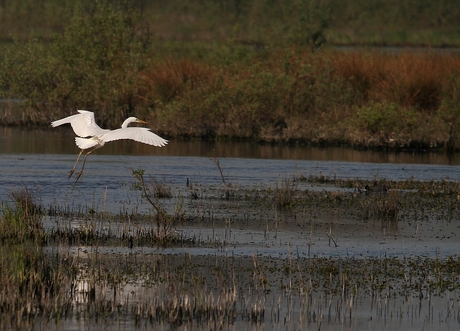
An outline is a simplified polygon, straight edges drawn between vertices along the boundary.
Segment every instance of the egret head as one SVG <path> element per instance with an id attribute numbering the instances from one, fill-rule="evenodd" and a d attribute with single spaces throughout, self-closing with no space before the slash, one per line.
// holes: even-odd
<path id="1" fill-rule="evenodd" d="M 128 117 L 123 123 L 121 127 L 123 128 L 127 128 L 130 123 L 137 123 L 146 124 L 148 123 L 135 117 Z"/>

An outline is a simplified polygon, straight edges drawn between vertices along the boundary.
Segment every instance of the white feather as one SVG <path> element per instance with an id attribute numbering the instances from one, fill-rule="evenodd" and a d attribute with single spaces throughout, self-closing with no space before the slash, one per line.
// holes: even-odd
<path id="1" fill-rule="evenodd" d="M 101 147 L 107 142 L 123 139 L 130 139 L 139 142 L 159 147 L 164 146 L 169 142 L 152 132 L 148 128 L 138 127 L 128 127 L 128 124 L 139 121 L 136 117 L 131 117 L 124 121 L 121 128 L 112 131 L 110 130 L 100 128 L 95 122 L 94 113 L 86 110 L 78 110 L 79 114 L 72 115 L 62 119 L 51 122 L 52 127 L 59 126 L 65 124 L 71 124 L 74 131 L 77 136 L 75 140 L 77 146 L 82 149 L 89 149 L 97 146 Z"/>
<path id="2" fill-rule="evenodd" d="M 146 123 L 134 117 L 130 117 L 124 121 L 120 129 L 113 130 L 113 131 L 100 128 L 95 122 L 94 113 L 83 110 L 78 110 L 79 114 L 72 115 L 62 119 L 51 122 L 52 127 L 60 126 L 64 124 L 70 124 L 77 136 L 74 141 L 81 151 L 70 173 L 69 178 L 72 176 L 78 163 L 83 151 L 88 150 L 85 155 L 81 171 L 78 173 L 77 180 L 79 179 L 83 172 L 87 156 L 95 150 L 103 146 L 107 142 L 123 139 L 128 139 L 147 144 L 161 147 L 166 145 L 169 142 L 152 132 L 148 128 L 136 127 L 127 127 L 131 122 Z"/>
<path id="3" fill-rule="evenodd" d="M 152 132 L 148 128 L 136 127 L 126 127 L 128 128 L 117 129 L 103 134 L 97 137 L 104 142 L 108 142 L 123 139 L 129 139 L 146 144 L 161 147 L 166 145 L 169 142 Z"/>
<path id="4" fill-rule="evenodd" d="M 103 146 L 99 143 L 101 142 L 97 139 L 91 138 L 86 138 L 76 137 L 75 140 L 76 145 L 81 149 L 83 150 L 88 149 L 95 147 L 99 145 Z"/>
<path id="5" fill-rule="evenodd" d="M 95 123 L 94 114 L 95 113 L 83 110 L 78 110 L 79 114 L 72 115 L 68 117 L 58 120 L 51 122 L 51 125 L 54 127 L 59 126 L 65 124 L 71 124 L 72 127 L 76 135 L 80 137 L 86 137 L 97 136 L 109 131 L 101 128 Z"/>

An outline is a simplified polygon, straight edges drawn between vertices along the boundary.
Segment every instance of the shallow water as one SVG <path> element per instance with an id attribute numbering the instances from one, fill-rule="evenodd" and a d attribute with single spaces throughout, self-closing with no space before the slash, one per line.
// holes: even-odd
<path id="1" fill-rule="evenodd" d="M 387 257 L 410 258 L 420 256 L 432 258 L 441 258 L 460 254 L 460 229 L 457 219 L 451 221 L 430 219 L 418 222 L 386 222 L 344 218 L 341 214 L 334 217 L 284 213 L 274 208 L 270 210 L 254 210 L 241 199 L 227 201 L 218 198 L 223 192 L 221 175 L 210 155 L 218 157 L 227 183 L 238 189 L 255 194 L 260 190 L 276 186 L 283 178 L 313 175 L 347 179 L 438 180 L 458 181 L 460 177 L 460 156 L 432 153 L 391 153 L 360 151 L 338 148 L 285 147 L 247 143 L 171 142 L 166 147 L 157 148 L 129 142 L 114 142 L 89 156 L 83 177 L 77 182 L 66 177 L 78 154 L 70 129 L 49 131 L 28 131 L 1 128 L 0 133 L 0 202 L 5 203 L 11 200 L 11 191 L 28 188 L 45 208 L 58 206 L 71 212 L 80 211 L 85 214 L 84 218 L 61 216 L 48 216 L 43 219 L 47 228 L 92 226 L 102 232 L 151 227 L 147 222 L 87 217 L 88 211 L 111 214 L 150 214 L 150 206 L 144 202 L 139 191 L 133 188 L 134 179 L 131 169 L 145 169 L 145 176 L 165 182 L 172 189 L 173 198 L 163 201 L 172 209 L 182 197 L 185 211 L 202 222 L 180 226 L 175 230 L 186 237 L 218 243 L 218 247 L 135 247 L 131 248 L 107 246 L 91 247 L 79 246 L 59 247 L 60 253 L 77 254 L 82 251 L 98 253 L 98 259 L 106 256 L 151 257 L 160 255 L 199 258 L 208 257 L 234 257 L 244 260 L 252 257 L 273 258 L 282 261 L 315 257 L 337 259 L 352 258 Z M 378 302 L 379 308 L 370 309 L 369 297 L 363 296 L 353 303 L 353 320 L 345 322 L 334 314 L 328 322 L 322 325 L 328 329 L 345 329 L 366 330 L 370 328 L 419 330 L 424 327 L 446 330 L 458 328 L 460 318 L 453 317 L 459 310 L 459 301 L 438 297 L 429 301 L 425 300 L 388 298 L 385 302 Z M 307 328 L 298 322 L 302 306 L 291 304 L 285 292 L 274 291 L 263 299 L 267 301 L 267 309 L 273 309 L 274 298 L 283 297 L 281 313 L 297 321 L 272 323 L 267 316 L 266 323 L 255 325 L 244 322 L 236 323 L 225 329 L 289 330 Z M 92 322 L 68 320 L 59 325 L 74 330 L 99 330 L 108 326 Z M 355 192 L 354 189 L 340 188 L 330 185 L 301 182 L 298 190 Z M 319 293 L 313 298 L 317 313 L 327 316 L 326 311 L 332 300 Z M 144 329 L 130 320 L 107 323 L 117 329 Z M 132 283 L 123 290 L 130 294 L 142 293 L 143 285 Z M 188 197 L 191 185 L 200 193 L 200 199 L 195 200 Z M 321 328 L 321 323 L 312 323 L 316 329 Z M 158 328 L 168 330 L 170 326 L 164 325 Z M 56 247 L 49 247 L 50 252 L 55 253 Z M 328 234 L 333 237 L 337 245 L 332 242 Z M 182 330 L 191 329 L 185 325 Z"/>
<path id="2" fill-rule="evenodd" d="M 105 206 L 106 211 L 116 213 L 142 203 L 136 198 L 139 194 L 130 189 L 133 182 L 132 169 L 144 169 L 147 177 L 154 176 L 180 189 L 185 187 L 188 178 L 191 183 L 206 185 L 220 185 L 222 181 L 217 167 L 209 156 L 218 156 L 227 183 L 235 185 L 273 185 L 283 177 L 304 175 L 325 176 L 348 179 L 373 179 L 406 180 L 412 178 L 416 180 L 437 180 L 446 179 L 457 181 L 460 177 L 460 155 L 447 155 L 440 153 L 389 153 L 351 150 L 342 148 L 287 147 L 246 143 L 224 143 L 171 141 L 166 147 L 158 148 L 127 141 L 110 143 L 89 156 L 83 177 L 78 182 L 67 178 L 79 152 L 73 141 L 74 136 L 70 129 L 44 131 L 40 130 L 30 131 L 8 128 L 0 128 L 0 201 L 6 202 L 12 190 L 24 188 L 38 192 L 42 203 L 46 206 L 54 204 L 98 210 Z"/>
<path id="3" fill-rule="evenodd" d="M 206 199 L 218 197 L 223 192 L 222 179 L 216 165 L 209 155 L 213 154 L 218 157 L 226 182 L 236 188 L 255 191 L 272 187 L 287 177 L 318 175 L 347 179 L 428 180 L 447 179 L 454 182 L 460 179 L 460 158 L 456 155 L 448 157 L 443 154 L 384 153 L 333 148 L 289 147 L 271 146 L 246 143 L 172 142 L 164 148 L 154 148 L 146 145 L 126 142 L 109 144 L 88 157 L 84 174 L 78 182 L 66 177 L 76 158 L 78 150 L 72 143 L 73 135 L 69 130 L 45 131 L 28 131 L 0 128 L 0 200 L 4 203 L 11 200 L 11 191 L 25 188 L 30 189 L 46 209 L 57 206 L 68 211 L 92 211 L 116 214 L 149 213 L 151 206 L 143 201 L 140 192 L 132 187 L 135 182 L 131 169 L 144 169 L 147 181 L 153 177 L 169 186 L 174 197 L 188 197 L 187 182 L 199 191 L 204 202 L 185 199 L 185 208 L 188 213 L 209 219 L 206 210 L 212 210 L 216 218 L 224 219 L 237 218 L 254 220 L 254 211 L 244 212 L 244 201 L 237 202 L 243 211 L 235 211 L 232 202 L 228 203 Z M 401 222 L 396 230 L 386 226 L 336 219 L 327 221 L 327 227 L 319 221 L 315 225 L 315 232 L 311 230 L 310 219 L 302 222 L 301 233 L 292 228 L 292 217 L 273 210 L 265 212 L 256 217 L 263 220 L 254 224 L 239 224 L 240 228 L 219 228 L 209 229 L 210 222 L 200 226 L 184 227 L 179 231 L 205 238 L 215 237 L 224 238 L 228 244 L 226 250 L 238 255 L 249 255 L 255 251 L 264 255 L 285 255 L 293 248 L 302 256 L 334 256 L 338 257 L 366 255 L 378 256 L 382 255 L 401 256 L 420 254 L 430 256 L 460 254 L 460 245 L 455 244 L 459 234 L 456 224 L 439 222 L 429 222 L 408 225 Z M 299 190 L 338 190 L 351 192 L 355 190 L 305 182 L 299 184 Z M 323 234 L 329 229 L 336 233 L 341 247 L 336 249 Z M 46 227 L 52 227 L 59 223 L 67 224 L 65 219 L 49 219 Z M 193 254 L 210 254 L 206 249 L 195 249 Z M 165 202 L 173 208 L 177 201 L 170 199 Z M 166 253 L 184 253 L 179 249 L 172 249 Z M 450 235 L 440 241 L 443 232 Z M 273 240 L 275 228 L 280 231 Z"/>

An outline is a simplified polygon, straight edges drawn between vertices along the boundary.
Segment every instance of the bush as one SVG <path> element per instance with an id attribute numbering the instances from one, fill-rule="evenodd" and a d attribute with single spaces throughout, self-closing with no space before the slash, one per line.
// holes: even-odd
<path id="1" fill-rule="evenodd" d="M 369 132 L 371 134 L 381 133 L 392 134 L 396 132 L 407 132 L 417 124 L 417 114 L 414 110 L 403 108 L 394 103 L 380 103 L 372 102 L 367 106 L 363 107 L 358 110 L 355 119 L 357 125 L 359 129 Z"/>
<path id="2" fill-rule="evenodd" d="M 36 113 L 29 113 L 28 119 L 33 122 L 45 119 L 46 121 L 73 113 L 78 109 L 92 109 L 100 111 L 102 123 L 119 126 L 123 119 L 133 113 L 139 102 L 138 96 L 139 72 L 145 68 L 148 60 L 147 53 L 150 44 L 148 27 L 142 24 L 140 13 L 125 7 L 114 7 L 102 1 L 97 1 L 88 16 L 78 1 L 73 9 L 69 24 L 62 35 L 58 36 L 52 44 L 45 44 L 32 41 L 23 46 L 17 42 L 12 48 L 8 49 L 0 69 L 1 85 L 8 88 L 3 96 L 25 99 L 28 109 L 33 109 Z"/>
<path id="3" fill-rule="evenodd" d="M 188 78 L 186 84 L 181 84 L 181 93 L 177 93 L 168 103 L 156 103 L 156 119 L 150 122 L 164 123 L 162 129 L 172 136 L 234 138 L 270 141 L 287 141 L 299 139 L 315 139 L 318 130 L 323 124 L 325 118 L 330 120 L 326 125 L 333 125 L 344 118 L 339 112 L 339 107 L 346 108 L 353 104 L 354 96 L 349 84 L 342 78 L 333 74 L 327 61 L 323 59 L 324 54 L 299 52 L 287 50 L 279 52 L 264 60 L 254 60 L 251 65 L 240 64 L 236 70 L 233 66 L 223 67 L 208 67 L 205 75 L 195 75 L 193 79 Z M 170 75 L 170 77 L 183 77 L 188 75 L 189 70 L 181 74 Z M 171 68 L 180 68 L 176 64 Z"/>

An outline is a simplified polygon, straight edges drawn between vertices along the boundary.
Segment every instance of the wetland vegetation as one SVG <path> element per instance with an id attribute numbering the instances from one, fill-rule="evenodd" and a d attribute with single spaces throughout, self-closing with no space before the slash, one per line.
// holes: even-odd
<path id="1" fill-rule="evenodd" d="M 431 181 L 375 179 L 342 179 L 321 174 L 282 174 L 274 185 L 259 184 L 234 185 L 226 178 L 217 157 L 210 156 L 220 174 L 221 186 L 207 186 L 193 179 L 180 189 L 140 169 L 130 170 L 132 190 L 150 207 L 148 213 L 107 211 L 105 203 L 83 208 L 77 200 L 65 205 L 41 204 L 40 193 L 26 187 L 14 188 L 8 201 L 2 201 L 0 212 L 0 328 L 15 330 L 63 329 L 188 330 L 193 328 L 259 330 L 416 328 L 456 329 L 460 322 L 459 280 L 460 264 L 458 252 L 460 185 L 448 176 Z M 338 50 L 331 46 L 387 46 L 460 47 L 458 24 L 460 9 L 457 1 L 339 1 L 239 1 L 90 1 L 26 0 L 0 2 L 0 39 L 4 41 L 0 61 L 1 124 L 6 126 L 49 127 L 49 122 L 86 108 L 94 111 L 100 125 L 115 128 L 131 114 L 146 119 L 153 130 L 170 139 L 240 140 L 289 144 L 332 145 L 401 150 L 458 150 L 460 145 L 459 122 L 460 53 L 435 49 L 422 51 Z M 53 180 L 54 172 L 41 182 Z"/>
<path id="2" fill-rule="evenodd" d="M 231 1 L 224 5 L 214 1 L 192 1 L 185 5 L 160 1 L 148 4 L 141 1 L 126 3 L 99 1 L 95 4 L 82 1 L 69 6 L 48 0 L 37 10 L 5 3 L 2 7 L 4 29 L 17 34 L 16 42 L 5 47 L 0 66 L 0 82 L 3 99 L 25 101 L 18 107 L 12 102 L 0 113 L 3 125 L 47 126 L 50 121 L 74 113 L 77 108 L 94 110 L 101 126 L 116 127 L 131 114 L 148 120 L 153 130 L 169 138 L 230 139 L 292 144 L 336 145 L 369 148 L 423 150 L 430 149 L 456 150 L 459 146 L 458 99 L 460 61 L 458 53 L 429 50 L 423 52 L 337 51 L 327 45 L 338 44 L 457 46 L 459 37 L 454 18 L 459 9 L 456 2 L 426 0 L 416 5 L 411 1 L 357 1 L 347 6 L 339 1 L 303 1 L 287 4 L 283 1 Z M 15 27 L 25 14 L 51 18 L 40 28 L 36 18 L 29 20 L 36 28 L 27 32 Z M 448 37 L 450 41 L 434 41 L 420 36 L 428 34 Z M 379 24 L 374 18 L 386 18 L 391 13 L 392 20 Z M 365 33 L 375 36 L 383 29 L 379 36 L 385 41 L 377 41 Z M 389 36 L 407 36 L 403 40 Z"/>
<path id="3" fill-rule="evenodd" d="M 132 171 L 134 188 L 152 207 L 150 214 L 112 214 L 102 210 L 71 210 L 41 205 L 32 191 L 25 189 L 11 192 L 11 202 L 1 205 L 1 276 L 0 309 L 2 328 L 28 330 L 44 327 L 59 328 L 77 323 L 91 328 L 182 329 L 198 326 L 213 329 L 288 329 L 350 327 L 356 330 L 369 325 L 377 327 L 412 326 L 455 327 L 460 323 L 459 281 L 460 262 L 457 254 L 443 254 L 441 249 L 426 255 L 424 251 L 393 255 L 369 253 L 347 254 L 346 238 L 356 231 L 365 236 L 375 236 L 380 241 L 413 240 L 425 243 L 432 240 L 457 240 L 458 232 L 460 185 L 448 179 L 428 182 L 379 180 L 378 184 L 388 186 L 388 191 L 377 192 L 366 191 L 363 187 L 377 184 L 372 180 L 346 180 L 320 175 L 295 175 L 281 177 L 274 186 L 233 186 L 222 176 L 225 186 L 209 187 L 189 182 L 186 190 L 179 193 L 165 182 L 153 177 L 140 169 Z M 341 254 L 336 256 L 313 253 L 322 241 Z M 273 253 L 258 253 L 253 244 L 259 231 L 262 246 L 274 248 Z M 303 233 L 300 242 L 289 236 L 292 231 Z M 457 230 L 437 232 L 447 224 Z M 285 254 L 277 253 L 277 246 L 288 248 Z M 236 246 L 247 247 L 242 255 L 235 250 Z"/>

